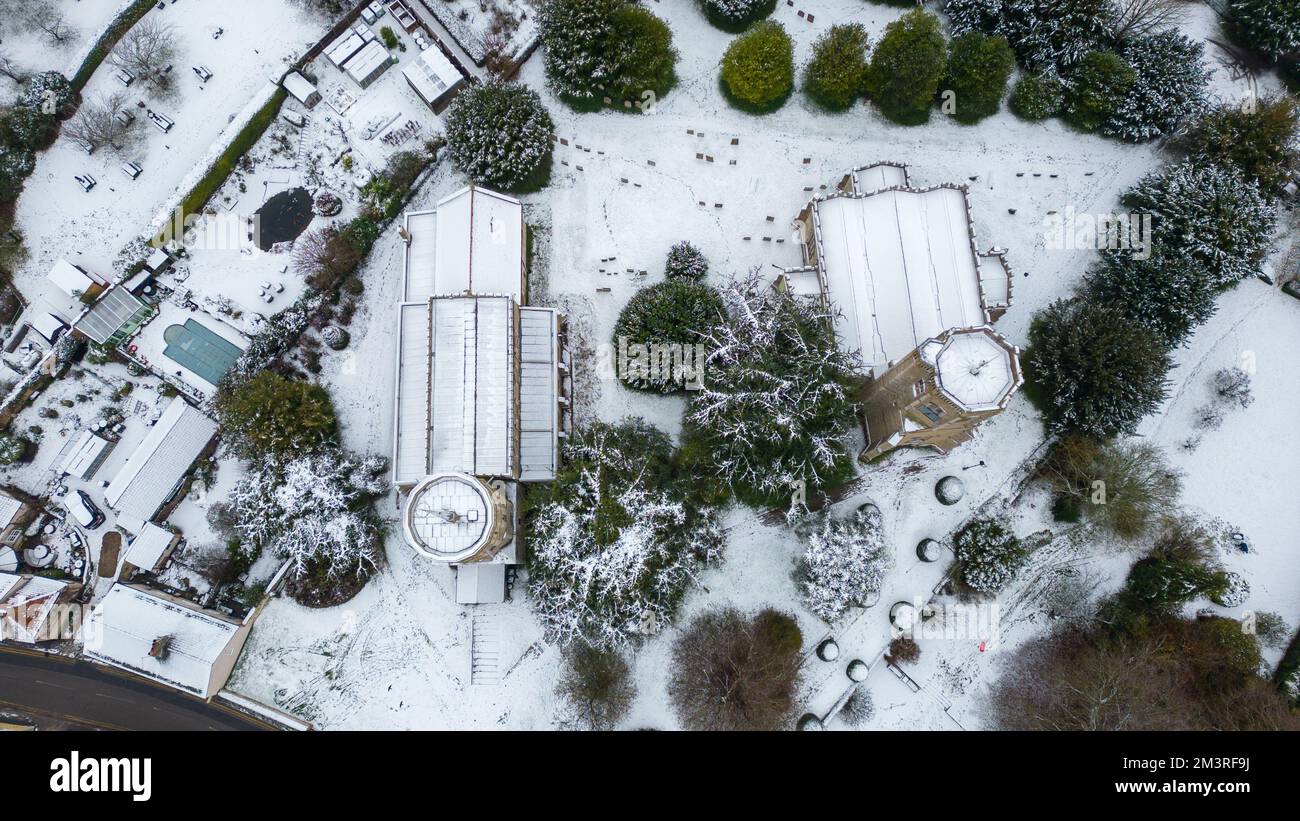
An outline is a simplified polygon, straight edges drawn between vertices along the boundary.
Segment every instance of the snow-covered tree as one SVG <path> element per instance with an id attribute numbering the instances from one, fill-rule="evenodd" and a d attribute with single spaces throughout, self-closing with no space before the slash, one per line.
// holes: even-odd
<path id="1" fill-rule="evenodd" d="M 1152 214 L 1155 246 L 1160 253 L 1183 255 L 1205 267 L 1216 287 L 1226 288 L 1257 272 L 1271 248 L 1276 212 L 1255 181 L 1248 180 L 1237 168 L 1184 162 L 1152 172 L 1123 195 L 1122 202 L 1135 212 Z"/>
<path id="2" fill-rule="evenodd" d="M 776 0 L 698 0 L 709 21 L 723 30 L 734 32 L 741 31 L 757 20 L 767 17 L 775 8 Z"/>
<path id="3" fill-rule="evenodd" d="M 491 80 L 462 90 L 445 115 L 446 138 L 452 162 L 474 182 L 509 190 L 517 189 L 532 182 L 549 165 L 553 147 L 554 123 L 536 92 L 520 84 Z"/>
<path id="4" fill-rule="evenodd" d="M 1067 91 L 1062 114 L 1065 120 L 1081 130 L 1094 131 L 1116 113 L 1126 100 L 1137 78 L 1136 73 L 1121 56 L 1111 51 L 1090 51 L 1073 69 L 1067 77 Z"/>
<path id="5" fill-rule="evenodd" d="M 705 333 L 719 321 L 724 308 L 717 290 L 695 279 L 678 277 L 647 287 L 636 293 L 620 313 L 614 329 L 612 343 L 617 355 L 618 376 L 629 388 L 667 393 L 696 388 L 702 378 L 702 347 Z"/>
<path id="6" fill-rule="evenodd" d="M 682 241 L 673 245 L 669 251 L 665 265 L 665 275 L 669 278 L 686 278 L 701 281 L 706 277 L 709 271 L 708 261 L 700 250 L 688 241 Z"/>
<path id="7" fill-rule="evenodd" d="M 1101 253 L 1098 263 L 1085 276 L 1085 289 L 1089 298 L 1110 303 L 1127 316 L 1151 329 L 1170 347 L 1181 344 L 1214 313 L 1217 294 L 1216 284 L 1202 265 L 1183 256 L 1154 253 L 1142 259 L 1129 250 L 1109 250 Z"/>
<path id="8" fill-rule="evenodd" d="M 1255 401 L 1251 389 L 1252 378 L 1250 374 L 1241 368 L 1235 366 L 1217 371 L 1212 380 L 1212 384 L 1216 397 L 1221 401 L 1228 404 L 1235 404 L 1242 408 L 1248 407 Z"/>
<path id="9" fill-rule="evenodd" d="M 1100 133 L 1132 142 L 1147 141 L 1172 132 L 1186 120 L 1201 113 L 1207 105 L 1206 89 L 1210 74 L 1202 59 L 1204 45 L 1173 30 L 1129 40 L 1123 46 L 1119 54 L 1135 73 L 1136 79 L 1100 128 Z"/>
<path id="10" fill-rule="evenodd" d="M 1222 103 L 1188 126 L 1175 140 L 1175 146 L 1197 165 L 1234 165 L 1249 179 L 1257 181 L 1266 195 L 1277 196 L 1300 172 L 1300 105 L 1294 97 L 1283 94 L 1255 101 L 1253 106 L 1246 108 L 1237 103 Z"/>
<path id="11" fill-rule="evenodd" d="M 625 647 L 671 623 L 688 584 L 705 564 L 719 557 L 723 538 L 714 510 L 697 507 L 685 488 L 671 479 L 671 443 L 665 434 L 639 420 L 629 420 L 616 427 L 599 422 L 575 434 L 565 446 L 565 465 L 554 483 L 539 491 L 529 518 L 529 594 L 549 637 L 563 645 L 581 639 L 600 651 Z"/>
<path id="12" fill-rule="evenodd" d="M 1036 72 L 1064 74 L 1109 37 L 1115 13 L 1110 0 L 947 0 L 944 9 L 950 20 L 954 36 L 974 30 L 1006 37 L 1023 65 Z"/>
<path id="13" fill-rule="evenodd" d="M 964 526 L 954 537 L 953 547 L 961 579 L 967 586 L 980 593 L 996 594 L 1013 580 L 1029 556 L 1029 551 L 1011 531 L 1001 524 L 991 519 L 977 519 Z"/>
<path id="14" fill-rule="evenodd" d="M 277 553 L 291 563 L 291 572 L 295 577 L 316 576 L 326 579 L 367 576 L 379 562 L 382 527 L 369 504 L 387 491 L 386 460 L 379 456 L 362 458 L 334 449 L 292 460 L 282 465 L 267 461 L 255 462 L 231 492 L 228 502 L 236 521 L 236 531 L 244 544 Z"/>
<path id="15" fill-rule="evenodd" d="M 286 462 L 326 447 L 337 435 L 337 418 L 328 392 L 319 385 L 288 379 L 270 371 L 261 371 L 250 379 L 219 390 L 213 407 L 223 428 L 224 440 L 231 451 L 251 461 L 265 460 Z"/>
<path id="16" fill-rule="evenodd" d="M 8 465 L 25 460 L 28 456 L 32 444 L 29 440 L 7 432 L 0 432 L 0 465 Z"/>
<path id="17" fill-rule="evenodd" d="M 32 172 L 35 166 L 35 156 L 31 151 L 21 148 L 6 148 L 0 150 L 0 202 L 10 202 L 16 199 L 22 190 L 25 180 Z"/>
<path id="18" fill-rule="evenodd" d="M 1275 62 L 1287 58 L 1300 58 L 1300 5 L 1292 0 L 1233 0 L 1230 7 L 1231 19 L 1246 41 L 1255 49 Z"/>
<path id="19" fill-rule="evenodd" d="M 814 101 L 832 112 L 848 109 L 865 94 L 867 73 L 869 65 L 867 54 L 870 43 L 866 28 L 860 23 L 835 24 L 814 43 L 812 57 L 805 69 L 803 85 L 804 91 Z"/>
<path id="20" fill-rule="evenodd" d="M 677 55 L 668 26 L 648 10 L 631 0 L 549 0 L 541 7 L 539 16 L 540 38 L 545 50 L 544 66 L 550 88 L 567 103 L 584 108 L 599 108 L 607 95 L 619 105 L 625 100 L 643 105 L 648 91 L 657 99 L 666 95 L 675 82 L 675 66 Z"/>
<path id="21" fill-rule="evenodd" d="M 718 474 L 747 502 L 760 504 L 783 499 L 795 482 L 803 482 L 809 492 L 845 477 L 850 462 L 844 439 L 856 425 L 857 354 L 841 352 L 832 328 L 834 317 L 815 301 L 772 289 L 756 272 L 732 279 L 722 292 L 726 314 L 722 322 L 705 336 L 708 353 L 702 390 L 694 392 L 685 420 L 692 432 L 703 439 Z"/>
<path id="22" fill-rule="evenodd" d="M 17 103 L 20 106 L 40 111 L 62 119 L 70 115 L 76 105 L 79 96 L 66 76 L 57 71 L 45 71 L 32 75 L 25 85 Z"/>
<path id="23" fill-rule="evenodd" d="M 833 622 L 851 607 L 869 606 L 879 594 L 884 575 L 892 565 L 892 553 L 885 542 L 878 510 L 870 508 L 847 519 L 825 518 L 821 530 L 810 535 L 801 563 L 799 575 L 805 603 L 813 613 L 826 622 Z"/>

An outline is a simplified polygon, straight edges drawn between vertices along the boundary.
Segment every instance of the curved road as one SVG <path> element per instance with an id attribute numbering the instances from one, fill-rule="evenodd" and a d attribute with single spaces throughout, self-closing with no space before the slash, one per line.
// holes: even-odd
<path id="1" fill-rule="evenodd" d="M 0 707 L 93 728 L 112 730 L 270 730 L 274 726 L 216 703 L 206 702 L 125 673 L 85 662 L 22 648 L 0 645 Z"/>

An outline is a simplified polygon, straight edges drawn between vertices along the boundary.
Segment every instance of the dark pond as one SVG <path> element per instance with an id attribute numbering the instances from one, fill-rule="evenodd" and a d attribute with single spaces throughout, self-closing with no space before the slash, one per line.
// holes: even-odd
<path id="1" fill-rule="evenodd" d="M 268 199 L 256 213 L 258 221 L 257 244 L 262 251 L 269 250 L 274 244 L 295 239 L 307 228 L 313 217 L 311 195 L 306 189 L 299 187 L 278 193 Z"/>

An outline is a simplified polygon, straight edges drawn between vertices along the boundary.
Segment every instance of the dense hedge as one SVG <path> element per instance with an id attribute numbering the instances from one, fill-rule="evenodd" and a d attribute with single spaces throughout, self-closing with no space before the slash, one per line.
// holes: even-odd
<path id="1" fill-rule="evenodd" d="M 71 79 L 72 87 L 78 91 L 83 89 L 93 74 L 106 58 L 116 44 L 155 4 L 154 0 L 136 0 L 132 4 L 120 13 L 110 26 L 101 35 Z"/>

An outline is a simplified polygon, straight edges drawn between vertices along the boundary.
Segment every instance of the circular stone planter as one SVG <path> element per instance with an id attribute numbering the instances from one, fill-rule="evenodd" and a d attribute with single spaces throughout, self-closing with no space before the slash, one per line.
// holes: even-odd
<path id="1" fill-rule="evenodd" d="M 892 625 L 902 631 L 910 631 L 919 620 L 916 607 L 911 602 L 900 601 L 892 605 L 889 612 L 889 618 Z"/>
<path id="2" fill-rule="evenodd" d="M 820 731 L 824 730 L 824 725 L 821 719 L 815 715 L 810 713 L 802 716 L 797 723 L 795 728 L 799 731 Z"/>
<path id="3" fill-rule="evenodd" d="M 829 662 L 834 661 L 839 657 L 840 653 L 838 645 L 833 638 L 828 638 L 819 644 L 816 651 L 818 657 L 823 661 Z"/>
<path id="4" fill-rule="evenodd" d="M 945 476 L 936 484 L 935 495 L 939 502 L 947 506 L 953 505 L 960 501 L 965 495 L 965 489 L 963 481 L 955 476 Z"/>
<path id="5" fill-rule="evenodd" d="M 857 507 L 857 512 L 865 516 L 878 518 L 882 515 L 879 507 L 874 502 L 865 502 Z"/>
<path id="6" fill-rule="evenodd" d="M 866 679 L 870 669 L 866 663 L 859 659 L 855 659 L 849 663 L 846 669 L 846 673 L 849 679 L 856 683 L 860 683 Z"/>
<path id="7" fill-rule="evenodd" d="M 942 544 L 936 540 L 927 538 L 920 541 L 917 546 L 916 551 L 918 558 L 924 562 L 935 562 L 941 557 L 942 551 Z"/>

